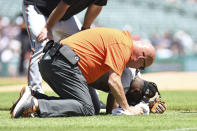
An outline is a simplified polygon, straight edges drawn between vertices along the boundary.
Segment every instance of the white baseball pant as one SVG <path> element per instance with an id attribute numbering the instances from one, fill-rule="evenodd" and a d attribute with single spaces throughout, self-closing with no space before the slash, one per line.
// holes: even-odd
<path id="1" fill-rule="evenodd" d="M 27 29 L 27 31 L 29 35 L 32 52 L 31 53 L 28 71 L 28 85 L 32 87 L 32 89 L 37 91 L 41 93 L 44 93 L 42 87 L 42 79 L 41 75 L 39 71 L 38 64 L 39 58 L 43 55 L 42 50 L 43 52 L 43 48 L 46 43 L 46 41 L 39 43 L 36 38 L 39 34 L 40 33 L 42 28 L 45 26 L 47 19 L 48 18 L 43 15 L 42 15 L 34 5 L 23 5 L 23 14 L 25 21 Z M 80 31 L 82 25 L 76 16 L 74 16 L 69 19 L 65 21 L 59 21 L 54 27 L 52 33 L 53 31 L 53 36 L 55 41 L 57 41 L 63 38 L 68 37 L 68 34 L 71 35 L 75 33 Z"/>

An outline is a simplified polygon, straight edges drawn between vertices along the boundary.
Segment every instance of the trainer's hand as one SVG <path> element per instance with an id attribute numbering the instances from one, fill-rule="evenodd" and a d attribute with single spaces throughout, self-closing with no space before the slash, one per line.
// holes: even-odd
<path id="1" fill-rule="evenodd" d="M 48 29 L 45 27 L 41 30 L 41 31 L 39 35 L 37 37 L 37 41 L 40 42 L 41 42 L 47 39 L 50 40 L 54 39 L 53 38 L 52 31 Z"/>
<path id="2" fill-rule="evenodd" d="M 129 106 L 129 111 L 131 114 L 132 115 L 140 115 L 144 113 L 142 108 L 137 106 L 131 106 L 130 108 Z"/>

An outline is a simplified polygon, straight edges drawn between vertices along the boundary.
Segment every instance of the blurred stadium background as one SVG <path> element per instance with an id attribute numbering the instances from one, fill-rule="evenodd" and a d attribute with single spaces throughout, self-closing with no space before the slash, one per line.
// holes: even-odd
<path id="1" fill-rule="evenodd" d="M 108 4 L 103 9 L 101 13 L 94 23 L 94 26 L 110 27 L 119 29 L 124 30 L 129 30 L 133 36 L 134 39 L 137 40 L 143 39 L 144 40 L 151 41 L 157 49 L 157 57 L 155 63 L 150 67 L 145 70 L 145 72 L 158 72 L 173 71 L 182 72 L 197 71 L 197 0 L 108 0 Z M 28 37 L 23 22 L 23 18 L 21 14 L 22 4 L 22 0 L 18 0 L 13 2 L 13 0 L 0 0 L 0 77 L 15 76 L 25 76 L 27 71 L 30 47 L 29 48 Z M 83 20 L 83 16 L 85 12 L 84 11 L 77 15 L 82 22 Z"/>

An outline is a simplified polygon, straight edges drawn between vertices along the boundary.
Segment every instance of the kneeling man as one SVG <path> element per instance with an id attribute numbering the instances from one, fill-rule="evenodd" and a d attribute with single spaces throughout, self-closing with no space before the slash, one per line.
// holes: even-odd
<path id="1" fill-rule="evenodd" d="M 154 62 L 155 56 L 155 48 L 149 43 L 141 41 L 133 42 L 130 33 L 127 31 L 123 31 L 107 28 L 94 28 L 79 32 L 59 42 L 61 44 L 51 41 L 50 40 L 44 50 L 45 54 L 39 63 L 39 69 L 42 77 L 59 97 L 50 97 L 45 95 L 43 99 L 36 99 L 33 94 L 30 88 L 26 87 L 22 96 L 17 103 L 11 115 L 12 118 L 25 117 L 29 117 L 36 112 L 41 117 L 49 117 L 72 116 L 87 116 L 94 115 L 95 111 L 88 88 L 88 84 L 92 83 L 107 72 L 109 72 L 108 82 L 110 90 L 114 98 L 121 108 L 126 111 L 131 115 L 143 114 L 143 109 L 141 108 L 134 109 L 130 107 L 125 96 L 121 80 L 122 73 L 125 67 L 129 67 L 138 69 L 142 69 L 148 67 Z"/>

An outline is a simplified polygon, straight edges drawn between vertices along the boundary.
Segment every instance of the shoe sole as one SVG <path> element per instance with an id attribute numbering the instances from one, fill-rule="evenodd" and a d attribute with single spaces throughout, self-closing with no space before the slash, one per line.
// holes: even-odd
<path id="1" fill-rule="evenodd" d="M 21 91 L 21 92 L 20 96 L 22 96 L 18 98 L 20 98 L 15 106 L 11 115 L 11 118 L 16 118 L 20 117 L 20 113 L 17 112 L 17 109 L 18 111 L 21 106 L 27 99 L 29 95 L 24 93 L 28 90 L 25 88 L 30 88 L 28 87 L 24 87 Z"/>
<path id="2" fill-rule="evenodd" d="M 15 107 L 23 95 L 25 91 L 25 89 L 27 88 L 23 87 L 20 92 L 19 98 L 15 101 L 10 109 L 10 113 L 11 115 Z"/>

